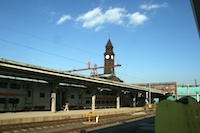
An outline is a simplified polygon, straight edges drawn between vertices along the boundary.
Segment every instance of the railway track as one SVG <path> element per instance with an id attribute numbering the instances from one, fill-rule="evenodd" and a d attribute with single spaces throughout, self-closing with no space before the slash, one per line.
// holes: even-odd
<path id="1" fill-rule="evenodd" d="M 122 123 L 127 122 L 138 120 L 151 117 L 155 115 L 155 112 L 152 110 L 148 111 L 142 111 L 131 113 L 125 113 L 114 115 L 110 115 L 100 116 L 99 121 L 97 124 L 95 121 L 95 116 L 91 117 L 91 122 L 89 122 L 87 121 L 87 117 L 83 118 L 69 119 L 64 120 L 48 121 L 32 123 L 17 124 L 9 125 L 4 125 L 0 126 L 0 132 L 3 133 L 27 133 L 25 132 L 32 133 L 36 133 L 40 132 L 45 133 L 61 133 L 76 132 L 89 130 L 93 130 L 97 128 L 101 128 L 106 126 L 110 126 Z"/>

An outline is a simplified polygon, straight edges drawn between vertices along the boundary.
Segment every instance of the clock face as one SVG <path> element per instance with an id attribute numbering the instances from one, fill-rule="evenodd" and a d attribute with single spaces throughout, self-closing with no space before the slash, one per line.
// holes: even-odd
<path id="1" fill-rule="evenodd" d="M 112 60 L 114 58 L 112 54 L 111 57 Z"/>
<path id="2" fill-rule="evenodd" d="M 105 57 L 106 59 L 110 59 L 108 58 L 111 56 L 107 55 Z"/>

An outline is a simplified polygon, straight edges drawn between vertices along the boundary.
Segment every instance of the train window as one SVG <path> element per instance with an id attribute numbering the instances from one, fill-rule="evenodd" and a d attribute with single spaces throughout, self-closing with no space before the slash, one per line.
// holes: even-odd
<path id="1" fill-rule="evenodd" d="M 90 94 L 90 91 L 88 90 L 86 90 L 86 94 Z"/>
<path id="2" fill-rule="evenodd" d="M 105 101 L 101 101 L 102 104 L 105 104 Z"/>
<path id="3" fill-rule="evenodd" d="M 97 95 L 100 95 L 101 94 L 98 90 L 97 93 Z"/>
<path id="4" fill-rule="evenodd" d="M 0 104 L 3 103 L 3 104 L 6 103 L 6 98 L 0 98 Z"/>
<path id="5" fill-rule="evenodd" d="M 9 103 L 14 103 L 19 104 L 19 98 L 9 98 Z"/>
<path id="6" fill-rule="evenodd" d="M 82 97 L 81 93 L 80 95 L 79 93 L 79 99 L 83 98 Z"/>
<path id="7" fill-rule="evenodd" d="M 28 97 L 31 97 L 31 91 L 28 91 Z"/>
<path id="8" fill-rule="evenodd" d="M 86 104 L 90 104 L 90 100 L 86 100 Z"/>
<path id="9" fill-rule="evenodd" d="M 5 82 L 0 82 L 0 88 L 7 88 L 7 85 L 9 85 Z"/>
<path id="10" fill-rule="evenodd" d="M 98 99 L 97 104 L 100 104 L 100 101 Z"/>
<path id="11" fill-rule="evenodd" d="M 106 101 L 106 104 L 109 104 L 109 101 Z"/>
<path id="12" fill-rule="evenodd" d="M 40 98 L 44 98 L 45 96 L 45 94 L 44 93 L 40 93 Z"/>
<path id="13" fill-rule="evenodd" d="M 71 99 L 74 99 L 76 97 L 73 95 L 71 95 Z"/>
<path id="14" fill-rule="evenodd" d="M 11 89 L 20 89 L 20 84 L 15 83 L 11 83 L 10 86 Z"/>

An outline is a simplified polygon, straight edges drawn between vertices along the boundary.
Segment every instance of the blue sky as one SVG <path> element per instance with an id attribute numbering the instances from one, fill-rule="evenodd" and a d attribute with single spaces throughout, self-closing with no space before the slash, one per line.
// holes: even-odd
<path id="1" fill-rule="evenodd" d="M 115 60 L 115 64 L 119 63 L 123 66 L 114 68 L 116 75 L 126 83 L 171 82 L 176 82 L 180 85 L 185 84 L 194 84 L 195 78 L 200 85 L 200 42 L 191 6 L 189 0 L 98 0 L 20 0 L 0 0 L 0 58 L 2 58 L 49 68 L 60 70 L 68 70 L 86 68 L 89 60 L 92 67 L 95 63 L 98 66 L 104 66 L 104 58 L 105 46 L 109 38 L 114 46 Z M 91 71 L 81 71 L 76 73 L 89 76 Z M 98 69 L 99 74 L 103 74 L 103 69 Z"/>

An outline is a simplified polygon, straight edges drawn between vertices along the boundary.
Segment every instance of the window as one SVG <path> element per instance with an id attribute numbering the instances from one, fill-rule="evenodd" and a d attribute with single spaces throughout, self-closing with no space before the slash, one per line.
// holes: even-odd
<path id="1" fill-rule="evenodd" d="M 7 85 L 9 85 L 5 82 L 0 82 L 0 88 L 7 88 Z"/>
<path id="2" fill-rule="evenodd" d="M 6 98 L 0 98 L 0 104 L 4 103 L 3 104 L 6 102 Z"/>
<path id="3" fill-rule="evenodd" d="M 79 93 L 78 98 L 81 99 L 82 97 L 81 93 L 80 95 Z"/>
<path id="4" fill-rule="evenodd" d="M 20 84 L 15 83 L 11 83 L 10 86 L 11 89 L 20 89 Z"/>
<path id="5" fill-rule="evenodd" d="M 109 104 L 109 101 L 106 101 L 106 104 Z"/>
<path id="6" fill-rule="evenodd" d="M 9 98 L 9 103 L 11 104 L 16 103 L 14 104 L 19 104 L 19 98 Z"/>
<path id="7" fill-rule="evenodd" d="M 74 99 L 76 97 L 73 95 L 71 95 L 71 99 Z"/>
<path id="8" fill-rule="evenodd" d="M 90 94 L 90 91 L 88 90 L 86 90 L 86 94 Z"/>
<path id="9" fill-rule="evenodd" d="M 86 100 L 86 104 L 90 104 L 90 100 Z"/>
<path id="10" fill-rule="evenodd" d="M 45 96 L 45 94 L 44 93 L 40 93 L 40 98 L 44 98 Z"/>
<path id="11" fill-rule="evenodd" d="M 28 91 L 27 95 L 28 93 L 28 97 L 31 97 L 31 91 Z"/>
<path id="12" fill-rule="evenodd" d="M 100 104 L 100 101 L 98 99 L 97 104 Z"/>
<path id="13" fill-rule="evenodd" d="M 98 90 L 97 93 L 97 95 L 100 95 L 101 94 Z"/>

